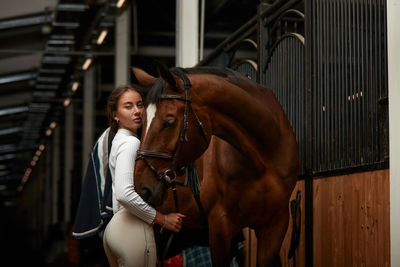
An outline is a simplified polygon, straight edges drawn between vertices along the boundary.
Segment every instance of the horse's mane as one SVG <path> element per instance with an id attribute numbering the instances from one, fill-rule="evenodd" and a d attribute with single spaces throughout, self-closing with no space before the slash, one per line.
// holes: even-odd
<path id="1" fill-rule="evenodd" d="M 158 78 L 152 87 L 148 92 L 146 98 L 146 103 L 156 103 L 160 101 L 160 97 L 162 93 L 163 95 L 165 88 L 165 83 L 162 78 Z"/>
<path id="2" fill-rule="evenodd" d="M 231 69 L 226 68 L 212 67 L 197 67 L 193 68 L 189 68 L 181 69 L 187 74 L 206 74 L 215 75 L 226 79 L 230 82 L 236 85 L 240 84 L 238 79 L 243 78 L 241 74 Z M 164 93 L 165 87 L 165 83 L 162 78 L 158 78 L 148 93 L 146 99 L 146 103 L 156 103 L 160 101 L 160 96 Z"/>

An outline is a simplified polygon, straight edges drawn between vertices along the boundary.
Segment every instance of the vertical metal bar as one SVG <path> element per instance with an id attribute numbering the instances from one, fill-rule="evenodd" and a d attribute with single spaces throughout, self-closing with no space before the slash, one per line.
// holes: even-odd
<path id="1" fill-rule="evenodd" d="M 330 74 L 329 69 L 329 52 L 330 54 L 329 47 L 330 49 L 329 42 L 330 25 L 329 22 L 329 6 L 330 0 L 325 1 L 324 10 L 324 21 L 323 40 L 324 46 L 323 44 L 324 49 L 323 58 L 323 75 L 324 79 L 323 88 L 323 96 L 322 103 L 325 108 L 323 113 L 324 129 L 324 134 L 323 138 L 324 142 L 324 168 L 325 170 L 329 169 L 330 157 L 329 145 L 330 143 L 330 130 L 329 132 L 330 123 L 328 115 L 329 97 L 329 81 L 330 83 L 329 74 Z"/>
<path id="2" fill-rule="evenodd" d="M 338 76 L 337 85 L 337 89 L 339 93 L 338 98 L 338 108 L 337 106 L 338 114 L 338 124 L 339 144 L 340 142 L 338 157 L 339 160 L 338 165 L 339 168 L 343 168 L 344 164 L 345 152 L 344 125 L 344 109 L 346 102 L 346 96 L 344 90 L 344 85 L 343 81 L 344 81 L 343 50 L 344 44 L 343 31 L 344 27 L 343 18 L 342 1 L 338 1 L 337 8 L 337 17 L 339 28 L 338 26 L 337 41 L 337 70 Z"/>
<path id="3" fill-rule="evenodd" d="M 376 61 L 375 57 L 376 55 L 375 51 L 377 46 L 375 32 L 376 34 L 375 27 L 375 23 L 376 15 L 375 13 L 377 8 L 376 4 L 376 0 L 371 0 L 370 17 L 371 15 L 369 28 L 370 28 L 371 49 L 370 54 L 370 64 L 372 65 L 371 70 L 371 80 L 370 89 L 367 95 L 369 120 L 369 133 L 370 161 L 374 161 L 375 154 L 374 133 L 375 129 L 374 128 L 374 120 L 373 116 L 374 102 L 373 93 L 377 86 L 376 81 L 377 70 Z"/>
<path id="4" fill-rule="evenodd" d="M 357 156 L 357 126 L 356 128 L 357 122 L 356 118 L 357 114 L 357 109 L 355 93 L 357 86 L 357 73 L 358 69 L 357 60 L 357 55 L 358 51 L 357 46 L 357 11 L 356 4 L 357 0 L 352 0 L 352 24 L 351 22 L 352 30 L 351 36 L 352 38 L 352 52 L 353 50 L 352 59 L 352 86 L 351 90 L 352 96 L 352 115 L 351 117 L 352 121 L 351 125 L 352 131 L 352 159 L 351 166 L 354 166 L 356 164 Z"/>
<path id="5" fill-rule="evenodd" d="M 337 0 L 332 0 L 332 6 L 331 11 L 332 21 L 331 46 L 332 55 L 331 58 L 331 71 L 334 78 L 331 81 L 331 87 L 332 105 L 330 109 L 331 114 L 332 114 L 331 118 L 332 122 L 332 129 L 333 137 L 331 141 L 333 150 L 332 154 L 333 162 L 333 168 L 338 168 L 338 156 L 337 154 L 339 150 L 338 147 L 339 146 L 338 139 L 338 113 L 337 101 L 339 94 L 337 83 L 338 77 L 337 68 L 337 59 L 338 59 L 336 50 L 337 46 L 336 44 L 337 40 L 338 25 L 336 8 Z"/>
<path id="6" fill-rule="evenodd" d="M 283 71 L 283 69 L 281 69 L 284 63 L 283 60 L 282 56 L 283 52 L 282 53 L 283 48 L 281 45 L 278 50 L 279 51 L 276 64 L 277 64 L 276 66 L 275 75 L 277 75 L 279 73 L 278 70 L 281 71 Z M 278 86 L 277 90 L 279 90 L 280 97 L 282 100 L 282 102 L 284 98 L 283 89 L 284 83 L 283 79 L 277 79 L 275 78 L 278 84 Z"/>
<path id="7" fill-rule="evenodd" d="M 317 113 L 317 120 L 315 125 L 318 131 L 318 142 L 317 146 L 318 150 L 317 154 L 318 160 L 318 170 L 322 169 L 321 164 L 322 166 L 323 152 L 324 152 L 323 147 L 323 125 L 322 102 L 322 98 L 321 100 L 322 94 L 323 77 L 322 68 L 322 57 L 323 45 L 322 41 L 323 37 L 322 38 L 323 24 L 323 16 L 322 12 L 323 4 L 318 3 L 318 9 L 315 14 L 318 16 L 317 39 L 316 48 L 318 53 L 316 57 L 317 71 L 316 76 L 317 87 L 316 85 L 315 92 L 317 101 L 316 102 L 315 112 Z"/>
<path id="8" fill-rule="evenodd" d="M 350 160 L 349 167 L 354 163 L 354 149 L 355 145 L 354 138 L 354 83 L 355 63 L 354 65 L 355 57 L 355 53 L 354 34 L 355 36 L 354 20 L 355 14 L 353 4 L 353 0 L 350 0 L 349 7 L 350 19 L 349 24 L 350 54 L 350 73 L 349 82 L 350 86 L 349 90 L 350 100 L 350 112 L 349 116 L 350 138 Z"/>
<path id="9" fill-rule="evenodd" d="M 383 85 L 382 72 L 382 57 L 384 56 L 382 52 L 383 52 L 383 45 L 382 36 L 383 32 L 381 32 L 381 26 L 383 22 L 382 13 L 382 5 L 381 1 L 378 1 L 378 7 L 377 9 L 378 17 L 376 25 L 378 39 L 377 54 L 377 62 L 376 62 L 379 67 L 378 70 L 378 77 L 377 81 L 378 85 L 375 90 L 375 99 L 374 97 L 375 105 L 375 121 L 374 125 L 375 133 L 375 150 L 376 154 L 375 157 L 375 162 L 379 162 L 379 153 L 380 149 L 379 142 L 379 123 L 378 116 L 379 112 L 378 107 L 379 92 L 382 85 Z"/>
<path id="10" fill-rule="evenodd" d="M 388 100 L 388 56 L 387 58 L 388 52 L 388 43 L 387 39 L 388 35 L 387 22 L 387 1 L 382 1 L 382 10 L 383 14 L 382 25 L 382 34 L 384 42 L 383 53 L 383 58 L 382 67 L 384 76 L 383 77 L 382 88 L 383 92 L 381 93 L 382 97 L 386 97 Z M 385 153 L 381 153 L 382 157 L 383 158 L 379 158 L 379 161 L 386 159 L 383 157 L 389 157 L 389 134 L 384 135 L 385 140 L 380 139 L 384 142 L 385 146 L 384 147 L 380 147 L 380 151 Z M 386 128 L 388 133 L 389 131 L 389 120 L 388 101 L 386 104 L 386 116 L 387 116 L 385 125 L 382 125 L 382 127 Z M 383 132 L 382 130 L 381 133 Z"/>
<path id="11" fill-rule="evenodd" d="M 349 22 L 348 21 L 349 16 L 348 3 L 344 1 L 342 6 L 343 18 L 343 36 L 342 34 L 344 48 L 343 51 L 343 81 L 345 97 L 344 116 L 344 141 L 345 158 L 344 162 L 345 166 L 348 166 L 350 154 L 349 129 L 349 109 L 350 105 L 349 98 L 349 79 L 348 81 L 349 73 L 349 47 L 348 40 L 349 42 L 348 31 L 348 26 Z"/>
<path id="12" fill-rule="evenodd" d="M 264 83 L 266 82 L 266 76 L 264 70 L 267 63 L 268 49 L 267 51 L 268 30 L 264 25 L 263 20 L 264 22 L 264 18 L 259 14 L 262 14 L 265 9 L 270 5 L 266 3 L 262 3 L 258 6 L 257 10 L 258 18 L 258 28 L 257 26 L 258 32 L 258 42 L 259 46 L 258 51 L 259 65 L 259 69 L 257 77 L 257 80 Z"/>
<path id="13" fill-rule="evenodd" d="M 304 103 L 305 100 L 303 96 L 304 94 L 304 69 L 302 66 L 304 63 L 304 46 L 300 45 L 297 52 L 295 53 L 299 55 L 297 64 L 297 68 L 299 75 L 300 73 L 299 85 L 299 89 L 298 87 L 297 92 L 296 99 L 297 99 L 301 100 L 296 104 L 298 104 L 296 112 L 297 116 L 296 120 L 297 122 L 297 127 L 299 135 L 298 141 L 300 145 L 301 151 L 301 157 L 302 165 L 301 170 L 302 168 L 302 174 L 304 174 L 304 166 L 303 168 L 305 152 L 304 151 L 304 144 L 305 140 L 304 135 L 305 116 Z"/>
<path id="14" fill-rule="evenodd" d="M 353 66 L 353 53 L 354 55 L 353 48 L 353 33 L 352 28 L 353 22 L 352 18 L 354 17 L 352 6 L 352 2 L 353 1 L 349 0 L 348 7 L 347 5 L 349 17 L 348 30 L 348 38 L 349 42 L 348 47 L 348 60 L 349 65 L 348 82 L 348 93 L 350 97 L 349 104 L 348 122 L 349 132 L 349 161 L 347 166 L 351 166 L 353 159 L 353 148 L 354 144 L 353 139 L 353 126 L 352 128 L 353 122 L 353 77 L 354 73 Z"/>
<path id="15" fill-rule="evenodd" d="M 359 154 L 358 158 L 359 164 L 362 164 L 363 160 L 363 122 L 363 111 L 362 106 L 361 91 L 364 85 L 364 74 L 366 70 L 366 67 L 364 63 L 364 54 L 365 48 L 364 33 L 365 27 L 363 24 L 363 9 L 364 3 L 360 0 L 358 9 L 359 15 L 359 42 L 360 46 L 359 55 L 359 63 L 360 67 L 359 80 L 360 81 L 357 89 L 357 93 L 358 99 L 357 97 L 358 107 L 358 121 L 359 127 L 358 131 L 359 147 Z"/>
<path id="16" fill-rule="evenodd" d="M 301 93 L 302 95 L 302 99 L 301 103 L 302 103 L 300 117 L 301 115 L 302 120 L 300 121 L 299 119 L 300 127 L 302 127 L 302 139 L 301 137 L 303 148 L 303 172 L 305 172 L 305 159 L 307 154 L 306 150 L 307 146 L 307 135 L 306 131 L 307 121 L 309 119 L 311 123 L 311 118 L 307 118 L 307 111 L 306 109 L 307 105 L 306 100 L 307 102 L 307 92 L 306 83 L 307 67 L 306 62 L 307 64 L 306 57 L 306 47 L 305 44 L 302 48 L 302 59 L 300 64 L 300 68 L 302 68 L 302 79 L 301 83 L 302 87 Z M 311 72 L 313 70 L 310 70 L 310 74 Z M 312 155 L 308 155 L 311 156 L 312 158 Z"/>
<path id="17" fill-rule="evenodd" d="M 314 125 L 317 123 L 315 106 L 312 99 L 316 99 L 314 91 L 315 91 L 315 84 L 316 70 L 315 66 L 316 56 L 316 48 L 315 41 L 317 37 L 316 30 L 315 28 L 318 26 L 315 9 L 318 1 L 306 0 L 305 3 L 305 55 L 305 78 L 304 82 L 305 90 L 304 89 L 305 97 L 305 140 L 306 140 L 304 161 L 305 171 L 305 266 L 313 266 L 313 184 L 313 167 L 316 168 L 315 159 L 319 157 L 315 150 L 317 137 Z"/>
<path id="18" fill-rule="evenodd" d="M 304 93 L 305 88 L 304 84 L 305 82 L 304 78 L 305 70 L 306 65 L 305 67 L 304 51 L 305 47 L 304 46 L 300 46 L 301 52 L 301 56 L 299 60 L 298 67 L 301 73 L 301 77 L 300 82 L 301 87 L 299 89 L 300 104 L 298 108 L 298 118 L 299 138 L 301 145 L 302 174 L 304 174 L 305 147 L 305 141 L 306 143 L 305 134 L 305 128 L 306 122 L 305 124 L 306 119 L 305 115 L 305 100 L 304 96 L 305 92 Z"/>
<path id="19" fill-rule="evenodd" d="M 313 145 L 313 169 L 318 172 L 319 168 L 319 158 L 321 145 L 320 142 L 320 133 L 319 135 L 320 123 L 319 117 L 318 115 L 320 111 L 319 106 L 319 99 L 317 96 L 317 92 L 319 89 L 319 66 L 318 62 L 319 56 L 319 52 L 317 42 L 319 43 L 319 32 L 320 24 L 318 19 L 319 9 L 318 1 L 313 2 L 313 13 L 307 21 L 309 31 L 312 30 L 312 34 L 309 34 L 314 38 L 308 38 L 309 42 L 313 44 L 312 47 L 315 48 L 311 50 L 313 54 L 311 58 L 313 63 L 313 72 L 310 79 L 311 79 L 313 85 L 311 93 L 313 96 L 313 102 L 309 104 L 313 105 L 313 110 L 312 114 L 313 118 L 313 122 L 311 126 L 313 130 L 313 139 L 312 137 Z M 314 24 L 314 27 L 311 27 L 311 24 Z M 312 7 L 311 3 L 309 8 Z M 312 0 L 309 1 L 310 4 Z"/>
<path id="20" fill-rule="evenodd" d="M 289 89 L 291 85 L 291 81 L 289 81 L 293 78 L 291 75 L 291 66 L 292 62 L 291 53 L 291 45 L 290 38 L 289 38 L 285 40 L 285 41 L 287 49 L 286 52 L 286 73 L 288 73 L 288 75 L 289 79 L 285 79 L 287 84 L 285 89 L 286 99 L 286 107 L 289 113 L 291 113 L 290 102 L 291 102 L 291 98 Z M 290 114 L 290 118 L 291 116 L 293 114 Z"/>
<path id="21" fill-rule="evenodd" d="M 317 80 L 317 84 L 316 88 L 314 88 L 316 96 L 317 101 L 316 102 L 316 107 L 315 111 L 317 115 L 317 118 L 315 126 L 318 132 L 317 137 L 318 142 L 317 146 L 318 150 L 317 152 L 318 166 L 317 165 L 318 170 L 321 170 L 321 161 L 324 150 L 323 149 L 323 144 L 322 140 L 323 138 L 322 134 L 323 130 L 322 111 L 321 99 L 322 93 L 322 81 L 323 77 L 321 72 L 322 66 L 321 62 L 322 58 L 321 50 L 323 49 L 323 45 L 321 41 L 322 31 L 322 20 L 320 15 L 322 15 L 322 5 L 318 5 L 318 10 L 316 14 L 319 18 L 317 22 L 318 26 L 318 30 L 317 35 L 318 42 L 316 47 L 318 47 L 318 53 L 316 57 L 317 71 L 316 76 Z"/>
<path id="22" fill-rule="evenodd" d="M 372 25 L 373 21 L 373 0 L 369 0 L 368 11 L 367 27 L 368 31 L 368 54 L 367 56 L 369 69 L 368 74 L 368 85 L 365 92 L 364 92 L 363 96 L 365 100 L 364 101 L 366 104 L 366 111 L 368 116 L 366 116 L 366 123 L 367 143 L 372 144 L 371 135 L 371 130 L 372 130 L 371 126 L 370 111 L 371 113 L 370 104 L 370 93 L 373 88 L 373 77 L 374 73 L 373 58 L 373 53 L 372 51 L 374 46 L 373 35 L 373 29 Z M 373 146 L 368 145 L 368 155 L 367 159 L 369 163 L 372 161 Z"/>
<path id="23" fill-rule="evenodd" d="M 334 160 L 333 156 L 334 152 L 333 142 L 334 138 L 333 129 L 333 96 L 332 94 L 333 88 L 332 84 L 335 77 L 333 74 L 332 67 L 333 60 L 332 45 L 333 37 L 332 39 L 333 29 L 334 25 L 332 19 L 332 0 L 327 2 L 327 30 L 326 34 L 327 36 L 326 41 L 327 41 L 326 74 L 327 83 L 326 84 L 327 89 L 326 100 L 326 106 L 327 128 L 328 141 L 327 144 L 328 149 L 327 158 L 327 166 L 329 170 L 333 168 L 334 164 Z"/>
<path id="24" fill-rule="evenodd" d="M 368 44 L 366 36 L 366 31 L 367 29 L 365 13 L 366 5 L 367 4 L 361 3 L 361 13 L 360 11 L 361 16 L 360 20 L 362 21 L 360 25 L 362 30 L 361 33 L 361 42 L 362 46 L 361 59 L 361 65 L 363 66 L 363 70 L 361 73 L 361 81 L 362 81 L 359 92 L 359 102 L 361 110 L 360 116 L 361 116 L 360 120 L 361 124 L 360 135 L 361 141 L 360 139 L 361 148 L 360 163 L 363 164 L 365 163 L 366 148 L 369 142 L 366 142 L 365 135 L 366 130 L 365 125 L 365 120 L 366 114 L 364 98 L 362 97 L 362 93 L 365 89 L 367 76 L 364 75 L 368 70 L 368 66 L 366 60 L 366 53 Z"/>
<path id="25" fill-rule="evenodd" d="M 289 81 L 293 78 L 291 75 L 291 65 L 292 61 L 290 49 L 291 49 L 291 45 L 290 38 L 289 38 L 285 40 L 284 41 L 286 45 L 286 52 L 285 61 L 286 70 L 285 70 L 288 75 L 288 78 L 290 79 L 285 79 L 286 81 L 285 93 L 286 97 L 286 108 L 288 112 L 291 113 L 290 105 L 290 100 L 291 98 L 289 89 L 291 85 L 291 81 Z M 290 113 L 290 118 L 291 116 L 292 115 Z"/>
<path id="26" fill-rule="evenodd" d="M 383 80 L 383 85 L 382 87 L 383 91 L 381 95 L 385 97 L 388 97 L 388 60 L 387 56 L 388 52 L 387 35 L 387 1 L 385 0 L 381 0 L 382 6 L 383 17 L 381 21 L 382 23 L 382 34 L 384 42 L 383 53 L 383 58 L 382 67 L 384 75 Z"/>
<path id="27" fill-rule="evenodd" d="M 375 43 L 374 54 L 375 74 L 375 78 L 374 82 L 375 86 L 373 90 L 371 92 L 371 105 L 372 123 L 371 128 L 373 129 L 372 133 L 372 137 L 373 151 L 374 151 L 373 156 L 373 161 L 377 161 L 376 153 L 377 149 L 376 138 L 376 127 L 377 123 L 376 116 L 376 106 L 377 96 L 376 92 L 379 85 L 379 49 L 380 44 L 379 41 L 379 0 L 376 0 L 375 3 L 374 18 L 374 22 L 373 26 L 374 30 L 374 39 Z"/>
<path id="28" fill-rule="evenodd" d="M 337 79 L 337 75 L 335 69 L 336 60 L 337 60 L 335 52 L 335 44 L 336 40 L 335 36 L 336 32 L 337 22 L 335 18 L 335 0 L 331 0 L 330 9 L 330 36 L 329 41 L 330 45 L 329 62 L 329 70 L 330 84 L 329 93 L 330 101 L 329 114 L 331 139 L 330 140 L 330 151 L 331 159 L 330 168 L 337 168 L 337 159 L 336 154 L 338 150 L 337 147 L 337 131 L 336 122 L 337 118 L 336 113 L 337 113 L 336 106 L 336 101 L 337 95 L 336 88 L 335 84 Z"/>
<path id="29" fill-rule="evenodd" d="M 354 123 L 355 131 L 355 164 L 359 166 L 360 160 L 360 104 L 358 98 L 358 92 L 360 87 L 361 81 L 361 71 L 363 70 L 363 66 L 360 63 L 360 54 L 362 46 L 360 38 L 360 33 L 362 29 L 360 26 L 360 20 L 359 22 L 360 14 L 359 0 L 355 0 L 355 13 L 356 13 L 354 26 L 355 30 L 355 36 L 354 36 L 356 40 L 355 45 L 356 49 L 355 60 L 356 72 L 356 76 L 354 92 L 355 96 L 354 100 L 355 106 L 355 125 Z"/>
<path id="30" fill-rule="evenodd" d="M 290 43 L 290 49 L 289 51 L 291 64 L 290 67 L 291 74 L 290 75 L 291 79 L 289 80 L 290 84 L 288 88 L 288 94 L 290 97 L 290 104 L 289 102 L 291 116 L 291 120 L 293 123 L 294 119 L 294 113 L 295 115 L 293 108 L 294 104 L 293 97 L 294 97 L 293 93 L 293 89 L 295 89 L 294 81 L 298 81 L 297 76 L 294 70 L 296 61 L 295 63 L 294 43 L 294 39 L 291 38 L 289 39 Z"/>
<path id="31" fill-rule="evenodd" d="M 359 55 L 360 49 L 359 30 L 360 32 L 359 23 L 359 6 L 358 4 L 359 0 L 354 0 L 354 11 L 355 15 L 354 20 L 354 45 L 355 49 L 354 60 L 355 71 L 353 92 L 354 96 L 354 102 L 353 100 L 354 106 L 354 140 L 355 144 L 354 149 L 354 166 L 358 165 L 359 159 L 359 109 L 359 105 L 358 101 L 357 96 L 358 89 L 360 85 L 360 70 L 362 67 L 359 63 Z"/>
<path id="32" fill-rule="evenodd" d="M 373 86 L 373 90 L 371 90 L 371 116 L 372 118 L 371 123 L 372 133 L 371 131 L 372 137 L 372 144 L 373 156 L 372 160 L 375 162 L 379 160 L 378 155 L 377 157 L 377 152 L 379 148 L 377 142 L 377 131 L 378 123 L 377 116 L 377 101 L 379 97 L 377 93 L 381 85 L 380 79 L 381 73 L 381 53 L 380 26 L 381 21 L 380 20 L 380 16 L 381 8 L 379 0 L 375 0 L 374 4 L 375 6 L 374 11 L 373 26 L 372 24 L 373 32 L 374 46 L 373 53 L 374 75 Z"/>
<path id="33" fill-rule="evenodd" d="M 343 68 L 344 66 L 344 87 L 346 106 L 345 104 L 344 124 L 345 132 L 344 130 L 345 138 L 345 149 L 346 153 L 345 162 L 345 166 L 348 166 L 350 157 L 350 146 L 349 131 L 350 133 L 349 124 L 350 102 L 349 86 L 350 64 L 349 58 L 350 54 L 349 52 L 350 48 L 349 43 L 349 27 L 348 29 L 349 21 L 349 11 L 348 2 L 344 1 L 343 5 L 344 19 L 343 35 L 344 45 L 343 57 L 344 61 Z"/>
<path id="34" fill-rule="evenodd" d="M 280 45 L 285 47 L 283 48 L 284 52 L 285 53 L 282 53 L 282 58 L 283 73 L 288 73 L 288 55 L 287 57 L 288 46 L 287 42 L 284 42 Z M 287 112 L 288 109 L 287 100 L 288 99 L 287 95 L 287 91 L 288 83 L 287 79 L 282 79 L 283 83 L 282 89 L 283 95 L 284 108 Z M 283 55 L 287 55 L 285 56 L 283 56 Z"/>
<path id="35" fill-rule="evenodd" d="M 354 32 L 354 52 L 355 50 L 354 59 L 354 68 L 355 72 L 354 81 L 354 86 L 353 90 L 354 98 L 353 104 L 354 102 L 354 125 L 353 123 L 354 131 L 354 164 L 355 166 L 359 164 L 359 105 L 358 101 L 357 96 L 358 89 L 360 85 L 360 70 L 362 67 L 359 63 L 359 53 L 360 49 L 359 30 L 360 32 L 359 23 L 359 13 L 358 0 L 354 0 L 354 22 L 353 26 Z"/>
<path id="36" fill-rule="evenodd" d="M 297 81 L 296 73 L 294 71 L 295 63 L 293 50 L 294 48 L 294 40 L 291 38 L 288 39 L 289 43 L 289 54 L 288 52 L 290 63 L 289 67 L 290 69 L 290 75 L 288 90 L 287 92 L 289 97 L 289 108 L 291 116 L 291 120 L 293 123 L 294 117 L 293 106 L 294 104 L 293 99 L 293 95 L 294 81 Z"/>
<path id="37" fill-rule="evenodd" d="M 297 76 L 296 82 L 295 82 L 293 95 L 294 95 L 293 103 L 294 107 L 294 122 L 296 130 L 296 139 L 298 142 L 301 161 L 303 160 L 303 149 L 302 143 L 303 143 L 301 131 L 301 112 L 302 100 L 300 94 L 301 89 L 302 91 L 301 81 L 302 71 L 300 67 L 300 62 L 304 62 L 300 60 L 301 54 L 301 52 L 299 48 L 295 45 L 294 49 L 295 63 L 295 67 L 294 72 Z M 301 173 L 303 169 L 301 166 Z M 297 87 L 296 85 L 297 82 Z"/>
<path id="38" fill-rule="evenodd" d="M 344 142 L 343 121 L 344 123 L 343 114 L 343 108 L 345 104 L 344 98 L 345 98 L 343 82 L 344 77 L 343 72 L 344 69 L 343 64 L 343 30 L 344 25 L 343 22 L 342 1 L 338 0 L 336 8 L 337 8 L 337 21 L 338 25 L 336 37 L 337 37 L 337 41 L 336 45 L 337 47 L 336 51 L 337 63 L 336 62 L 337 76 L 338 74 L 337 80 L 338 102 L 337 100 L 338 120 L 338 140 L 340 145 L 338 147 L 338 167 L 343 169 L 343 160 L 345 157 Z"/>
<path id="39" fill-rule="evenodd" d="M 327 156 L 329 152 L 328 150 L 329 136 L 328 122 L 327 113 L 327 98 L 328 98 L 327 94 L 328 72 L 327 68 L 328 60 L 328 55 L 327 57 L 328 49 L 327 34 L 329 30 L 328 25 L 327 11 L 328 7 L 326 2 L 323 8 L 323 13 L 322 15 L 324 19 L 323 22 L 323 31 L 322 35 L 323 39 L 322 40 L 324 52 L 322 55 L 323 71 L 322 71 L 324 79 L 323 86 L 323 92 L 321 102 L 324 108 L 323 115 L 323 134 L 322 139 L 324 144 L 323 149 L 324 149 L 322 154 L 323 160 L 323 168 L 326 169 L 328 164 Z"/>
<path id="40" fill-rule="evenodd" d="M 299 48 L 299 46 L 295 46 L 295 49 L 294 54 L 296 58 L 295 61 L 295 69 L 294 71 L 297 75 L 297 87 L 295 84 L 294 101 L 294 118 L 296 130 L 296 138 L 298 141 L 301 160 L 302 162 L 304 159 L 303 149 L 302 128 L 301 130 L 302 116 L 301 107 L 303 103 L 302 101 L 301 92 L 303 88 L 302 83 L 302 78 L 301 80 L 302 74 L 302 70 L 300 65 L 302 61 L 301 58 L 301 51 Z M 303 169 L 301 166 L 301 171 L 303 171 Z"/>
<path id="41" fill-rule="evenodd" d="M 338 22 L 339 26 L 337 36 L 337 57 L 338 81 L 338 91 L 340 92 L 338 100 L 338 106 L 339 138 L 340 145 L 339 150 L 339 167 L 343 169 L 346 151 L 345 148 L 345 127 L 344 119 L 345 113 L 344 111 L 346 103 L 345 99 L 346 99 L 345 89 L 344 84 L 345 77 L 344 54 L 344 26 L 345 28 L 344 20 L 343 1 L 339 0 L 337 6 Z"/>

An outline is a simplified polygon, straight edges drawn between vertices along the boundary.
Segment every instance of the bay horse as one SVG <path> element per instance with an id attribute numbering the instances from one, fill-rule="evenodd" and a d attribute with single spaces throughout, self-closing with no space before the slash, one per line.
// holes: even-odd
<path id="1" fill-rule="evenodd" d="M 135 76 L 142 85 L 152 86 L 148 94 L 141 144 L 135 168 L 135 187 L 144 200 L 155 207 L 162 205 L 167 195 L 167 189 L 178 182 L 183 169 L 195 160 L 201 183 L 200 199 L 208 218 L 210 247 L 213 266 L 228 266 L 230 261 L 230 243 L 233 236 L 245 227 L 254 228 L 258 242 L 257 266 L 281 266 L 279 252 L 288 227 L 289 213 L 289 199 L 295 186 L 300 169 L 300 161 L 297 142 L 290 124 L 282 108 L 271 89 L 254 82 L 234 71 L 229 69 L 206 67 L 169 69 L 163 65 L 158 65 L 159 78 L 154 77 L 139 69 L 134 69 Z"/>

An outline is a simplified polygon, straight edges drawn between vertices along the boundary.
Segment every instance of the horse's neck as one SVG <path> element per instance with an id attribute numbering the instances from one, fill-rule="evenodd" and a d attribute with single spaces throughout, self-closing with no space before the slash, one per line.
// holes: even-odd
<path id="1" fill-rule="evenodd" d="M 224 86 L 216 86 L 212 92 L 204 96 L 204 102 L 208 107 L 210 117 L 212 121 L 212 134 L 222 138 L 235 147 L 242 153 L 247 156 L 257 165 L 263 164 L 265 158 L 274 148 L 279 140 L 279 127 L 277 119 L 268 107 L 268 103 L 264 103 L 265 95 L 260 100 L 260 95 L 253 96 L 253 94 L 247 92 L 241 88 L 225 81 L 224 85 L 230 87 L 224 89 Z"/>

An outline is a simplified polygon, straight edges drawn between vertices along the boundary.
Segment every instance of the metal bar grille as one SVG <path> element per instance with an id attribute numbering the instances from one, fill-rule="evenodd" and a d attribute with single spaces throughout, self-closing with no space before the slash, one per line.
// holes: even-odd
<path id="1" fill-rule="evenodd" d="M 378 100 L 387 98 L 386 55 L 386 2 L 382 0 L 330 0 L 328 1 L 312 1 L 311 8 L 311 17 L 313 28 L 311 44 L 313 48 L 313 75 L 312 79 L 313 97 L 313 170 L 317 172 L 367 165 L 383 161 L 382 155 L 388 154 L 380 151 L 385 145 L 385 138 L 381 138 L 383 125 L 379 125 L 379 118 L 386 109 L 381 107 Z"/>
<path id="2" fill-rule="evenodd" d="M 271 57 L 267 59 L 267 63 L 264 75 L 261 75 L 266 78 L 262 83 L 269 87 L 274 91 L 275 95 L 281 104 L 291 124 L 296 136 L 296 139 L 299 145 L 300 155 L 301 159 L 304 160 L 305 152 L 305 146 L 306 142 L 305 137 L 305 92 L 304 87 L 305 83 L 304 78 L 304 46 L 299 35 L 286 35 L 281 39 L 279 40 L 274 51 L 272 51 Z"/>
<path id="3" fill-rule="evenodd" d="M 232 60 L 227 59 L 228 54 L 237 56 L 234 51 L 250 33 L 231 41 L 236 46 L 220 54 L 219 66 L 229 66 L 254 79 L 254 74 L 260 83 L 272 88 L 290 120 L 298 142 L 302 161 L 309 161 L 314 174 L 328 173 L 332 171 L 377 167 L 388 160 L 389 151 L 388 138 L 388 128 L 386 16 L 386 0 L 307 0 L 295 6 L 300 10 L 290 10 L 280 9 L 279 14 L 274 14 L 274 19 L 260 15 L 257 20 L 258 26 L 257 62 L 252 58 Z M 310 81 L 309 90 L 311 96 L 308 103 L 305 98 L 305 72 Z M 305 43 L 303 38 L 304 28 L 304 18 L 309 26 L 309 36 Z M 304 43 L 310 52 L 309 64 L 305 66 Z M 261 3 L 258 13 L 263 14 L 271 6 Z M 307 7 L 305 18 L 301 10 L 303 5 Z M 311 153 L 305 159 L 306 145 Z M 304 112 L 312 109 L 310 117 Z M 310 140 L 308 144 L 305 136 L 307 132 Z M 303 163 L 302 175 L 306 171 Z M 311 129 L 305 129 L 305 125 Z"/>
<path id="4" fill-rule="evenodd" d="M 254 61 L 250 60 L 242 60 L 241 62 L 234 66 L 233 65 L 233 69 L 234 69 L 248 78 L 254 81 L 256 81 L 257 65 Z"/>

